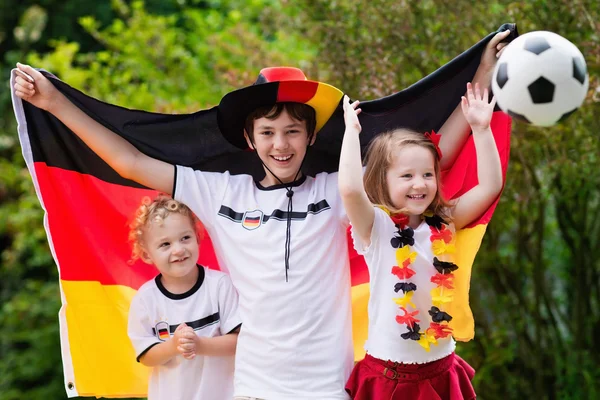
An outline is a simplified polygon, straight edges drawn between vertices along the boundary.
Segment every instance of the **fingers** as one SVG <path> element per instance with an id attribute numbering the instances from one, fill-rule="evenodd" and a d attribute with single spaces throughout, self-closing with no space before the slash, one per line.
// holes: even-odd
<path id="1" fill-rule="evenodd" d="M 490 47 L 495 47 L 504 39 L 510 34 L 510 30 L 505 30 L 505 31 L 497 33 L 490 41 L 488 45 Z"/>
<path id="2" fill-rule="evenodd" d="M 360 101 L 357 100 L 350 104 L 350 101 L 348 96 L 344 94 L 343 103 L 344 112 L 346 120 L 346 124 L 354 123 L 355 117 L 351 115 L 353 114 L 357 116 L 362 112 L 362 109 L 358 108 Z"/>
<path id="3" fill-rule="evenodd" d="M 191 335 L 189 332 L 185 331 L 183 333 L 178 336 L 180 336 L 178 340 L 179 340 L 180 344 L 182 342 L 188 343 L 193 342 L 193 341 L 196 337 L 195 333 L 191 332 Z"/>
<path id="4" fill-rule="evenodd" d="M 351 109 L 357 110 L 357 108 L 360 103 L 361 102 L 357 100 L 350 104 L 350 100 L 348 96 L 346 95 L 345 94 L 343 100 L 344 110 L 346 110 L 348 108 L 353 108 Z"/>
<path id="5" fill-rule="evenodd" d="M 345 94 L 343 100 L 344 110 L 346 110 L 352 106 L 350 103 L 350 100 L 348 96 L 346 95 Z"/>
<path id="6" fill-rule="evenodd" d="M 466 100 L 468 100 L 468 104 L 469 103 L 475 100 L 475 97 L 473 91 L 473 86 L 470 81 L 467 84 L 467 93 Z"/>
<path id="7" fill-rule="evenodd" d="M 504 47 L 503 47 L 496 53 L 496 57 L 499 58 L 500 58 L 506 47 L 505 45 Z"/>
<path id="8" fill-rule="evenodd" d="M 189 359 L 193 359 L 195 356 L 196 355 L 195 350 L 189 350 L 181 346 L 179 346 L 178 345 L 177 350 L 184 358 Z"/>
<path id="9" fill-rule="evenodd" d="M 18 63 L 15 65 L 17 66 L 17 70 L 29 76 L 26 79 L 30 78 L 32 83 L 38 80 L 43 78 L 43 75 L 38 71 L 29 65 Z"/>
<path id="10" fill-rule="evenodd" d="M 196 354 L 196 344 L 193 338 L 183 337 L 178 339 L 178 343 L 177 350 L 184 358 L 189 359 L 193 359 Z"/>
<path id="11" fill-rule="evenodd" d="M 469 107 L 468 102 L 466 98 L 467 97 L 462 96 L 461 99 L 461 108 L 464 115 L 466 115 Z"/>
<path id="12" fill-rule="evenodd" d="M 181 346 L 185 348 L 186 349 L 192 349 L 195 347 L 195 343 L 193 339 L 185 338 L 180 338 L 178 341 L 178 346 Z"/>
<path id="13" fill-rule="evenodd" d="M 489 92 L 488 88 L 485 86 L 482 92 L 481 87 L 478 82 L 473 86 L 471 82 L 467 82 L 467 90 L 466 97 L 464 96 L 461 97 L 461 106 L 464 112 L 466 110 L 476 102 L 483 102 L 488 104 Z"/>
<path id="14" fill-rule="evenodd" d="M 26 100 L 35 95 L 36 92 L 34 84 L 30 82 L 21 76 L 17 76 L 15 80 L 14 89 L 17 96 L 21 98 Z"/>
<path id="15" fill-rule="evenodd" d="M 182 330 L 188 326 L 184 323 L 180 323 L 182 324 L 178 325 L 175 331 L 176 332 L 178 332 Z"/>
<path id="16" fill-rule="evenodd" d="M 491 100 L 490 105 L 492 108 L 493 110 L 495 107 L 496 103 L 496 99 L 495 95 L 494 95 Z"/>
<path id="17" fill-rule="evenodd" d="M 15 68 L 15 72 L 17 76 L 22 78 L 26 80 L 27 82 L 34 83 L 34 79 L 28 74 L 21 70 L 17 68 L 16 70 Z"/>
<path id="18" fill-rule="evenodd" d="M 181 337 L 190 340 L 192 340 L 197 336 L 191 328 L 183 331 Z"/>

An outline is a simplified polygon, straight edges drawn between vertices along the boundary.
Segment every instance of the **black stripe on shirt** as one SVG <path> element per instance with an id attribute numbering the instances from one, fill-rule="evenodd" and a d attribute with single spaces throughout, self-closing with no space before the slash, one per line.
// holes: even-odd
<path id="1" fill-rule="evenodd" d="M 331 209 L 326 199 L 317 202 L 309 204 L 306 212 L 297 212 L 295 211 L 291 213 L 291 220 L 305 220 L 308 214 L 317 214 L 325 210 Z M 222 216 L 235 222 L 241 223 L 244 217 L 244 213 L 237 212 L 229 207 L 221 205 L 218 215 Z M 264 223 L 271 219 L 286 221 L 289 212 L 277 209 L 272 212 L 272 215 L 262 215 L 262 222 Z"/>
<path id="2" fill-rule="evenodd" d="M 189 322 L 185 322 L 186 325 L 189 326 L 195 330 L 199 330 L 205 327 L 212 325 L 220 321 L 220 315 L 218 311 L 213 314 L 195 321 Z M 180 324 L 175 325 L 169 325 L 169 331 L 172 335 Z M 152 328 L 153 335 L 156 335 L 156 329 Z"/>

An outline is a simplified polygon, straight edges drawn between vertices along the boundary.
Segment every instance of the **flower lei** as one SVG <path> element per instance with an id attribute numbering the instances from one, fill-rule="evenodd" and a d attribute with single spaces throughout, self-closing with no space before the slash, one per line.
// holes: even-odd
<path id="1" fill-rule="evenodd" d="M 396 293 L 402 292 L 403 296 L 392 299 L 399 307 L 401 314 L 396 316 L 396 323 L 407 326 L 407 332 L 400 335 L 403 339 L 417 341 L 426 351 L 430 351 L 430 345 L 437 345 L 437 340 L 452 335 L 452 329 L 448 324 L 453 317 L 444 311 L 444 306 L 453 301 L 454 289 L 454 271 L 459 267 L 451 261 L 449 255 L 455 252 L 454 240 L 452 231 L 441 217 L 430 212 L 423 214 L 424 221 L 429 225 L 431 232 L 431 246 L 434 257 L 432 262 L 437 272 L 430 280 L 437 286 L 431 291 L 432 306 L 429 312 L 431 319 L 429 327 L 422 333 L 418 318 L 419 312 L 411 299 L 418 286 L 409 279 L 416 273 L 410 266 L 415 261 L 417 254 L 411 248 L 414 244 L 414 230 L 408 226 L 409 216 L 402 214 L 390 214 L 389 210 L 383 209 L 391 218 L 398 230 L 389 243 L 396 249 L 397 265 L 392 267 L 391 273 L 398 278 L 399 282 L 395 284 L 394 289 Z"/>

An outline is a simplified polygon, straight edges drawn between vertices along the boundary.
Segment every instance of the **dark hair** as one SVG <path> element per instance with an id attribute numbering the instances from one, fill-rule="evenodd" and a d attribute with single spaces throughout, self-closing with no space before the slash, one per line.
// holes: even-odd
<path id="1" fill-rule="evenodd" d="M 305 104 L 293 102 L 281 102 L 271 106 L 266 106 L 257 108 L 247 116 L 244 126 L 247 133 L 251 141 L 254 141 L 253 134 L 255 120 L 264 117 L 274 121 L 284 110 L 290 115 L 290 117 L 298 121 L 305 121 L 309 140 L 311 140 L 316 128 L 316 113 L 313 108 Z"/>

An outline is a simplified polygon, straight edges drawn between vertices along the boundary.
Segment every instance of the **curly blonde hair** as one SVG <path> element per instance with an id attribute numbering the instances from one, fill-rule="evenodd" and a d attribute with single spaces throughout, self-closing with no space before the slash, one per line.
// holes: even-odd
<path id="1" fill-rule="evenodd" d="M 400 213 L 404 211 L 396 209 L 389 195 L 389 190 L 386 178 L 386 173 L 394 159 L 394 151 L 411 145 L 422 147 L 431 152 L 434 157 L 434 164 L 437 187 L 437 192 L 433 201 L 428 207 L 428 211 L 440 216 L 447 221 L 451 219 L 449 213 L 452 207 L 443 197 L 441 193 L 442 184 L 441 184 L 440 161 L 436 148 L 432 141 L 423 134 L 403 128 L 393 130 L 376 136 L 370 144 L 365 157 L 365 165 L 364 182 L 365 190 L 369 199 L 373 204 L 385 207 L 393 213 Z"/>
<path id="2" fill-rule="evenodd" d="M 144 197 L 140 205 L 135 212 L 133 221 L 130 224 L 129 238 L 132 248 L 132 256 L 130 262 L 140 259 L 144 251 L 143 244 L 143 238 L 144 230 L 150 222 L 161 224 L 163 220 L 171 214 L 176 213 L 189 218 L 199 242 L 203 236 L 203 228 L 200 222 L 192 211 L 184 204 L 173 199 L 169 196 L 164 194 L 160 194 L 153 200 L 148 197 Z"/>

